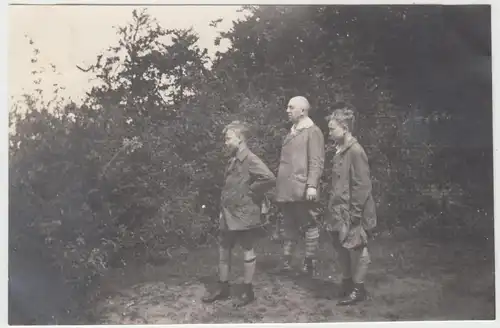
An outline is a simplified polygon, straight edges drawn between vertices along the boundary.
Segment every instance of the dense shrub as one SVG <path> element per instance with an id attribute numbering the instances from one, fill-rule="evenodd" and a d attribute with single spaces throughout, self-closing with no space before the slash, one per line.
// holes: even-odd
<path id="1" fill-rule="evenodd" d="M 477 113 L 451 102 L 438 108 L 426 90 L 414 87 L 414 94 L 406 81 L 414 78 L 401 72 L 401 60 L 411 67 L 406 73 L 414 72 L 413 62 L 428 71 L 437 64 L 431 60 L 438 54 L 452 54 L 456 49 L 453 44 L 440 42 L 451 33 L 438 23 L 446 13 L 437 7 L 411 9 L 404 7 L 361 8 L 360 7 L 248 7 L 246 19 L 235 22 L 232 29 L 221 34 L 216 43 L 225 37 L 233 44 L 226 52 L 218 54 L 208 70 L 206 50 L 198 49 L 196 34 L 190 30 L 164 30 L 145 12 L 133 12 L 131 24 L 118 28 L 119 43 L 100 55 L 96 64 L 88 68 L 101 83 L 90 89 L 84 105 L 66 104 L 59 98 L 47 105 L 42 98 L 28 97 L 24 100 L 26 111 L 22 114 L 13 107 L 11 112 L 9 213 L 11 257 L 42 258 L 58 269 L 68 284 L 87 286 L 92 277 L 103 274 L 110 265 L 126 265 L 129 260 L 122 251 L 133 250 L 137 259 L 149 261 L 167 260 L 176 246 L 196 247 L 210 242 L 216 233 L 216 222 L 223 168 L 227 160 L 222 149 L 222 126 L 235 118 L 251 123 L 250 146 L 276 173 L 282 140 L 289 126 L 285 119 L 286 102 L 292 95 L 306 95 L 313 105 L 312 117 L 326 133 L 325 117 L 338 102 L 351 103 L 358 111 L 355 133 L 367 152 L 370 161 L 381 231 L 402 227 L 430 235 L 443 236 L 443 231 L 483 237 L 492 233 L 492 161 L 491 131 L 477 131 L 476 126 L 491 127 L 491 102 L 486 101 Z M 476 133 L 479 146 L 466 148 L 460 140 L 450 146 L 450 136 L 454 138 L 459 128 L 462 133 Z M 327 192 L 330 174 L 329 153 L 321 187 Z M 491 97 L 491 89 L 476 90 L 475 99 Z M 411 53 L 411 49 L 422 49 L 423 44 L 430 53 L 422 61 L 422 54 Z M 463 164 L 481 158 L 474 166 Z M 401 42 L 407 46 L 396 48 L 391 46 Z M 477 125 L 463 125 L 463 121 Z"/>

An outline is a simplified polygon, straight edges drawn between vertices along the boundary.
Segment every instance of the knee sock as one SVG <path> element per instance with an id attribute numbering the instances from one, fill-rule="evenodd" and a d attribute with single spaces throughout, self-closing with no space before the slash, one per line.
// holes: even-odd
<path id="1" fill-rule="evenodd" d="M 295 241 L 291 240 L 292 239 L 288 239 L 283 241 L 283 253 L 286 259 L 287 257 L 287 259 L 291 258 L 295 247 Z"/>
<path id="2" fill-rule="evenodd" d="M 231 250 L 222 248 L 220 249 L 219 270 L 219 280 L 222 282 L 226 282 L 229 280 L 229 276 L 231 257 Z"/>
<path id="3" fill-rule="evenodd" d="M 365 278 L 368 270 L 368 267 L 371 261 L 370 258 L 367 247 L 363 247 L 362 249 L 349 251 L 351 252 L 351 259 L 353 278 L 353 282 L 356 284 L 362 284 L 365 282 Z"/>
<path id="4" fill-rule="evenodd" d="M 315 258 L 316 256 L 317 251 L 319 242 L 319 229 L 316 227 L 310 227 L 306 230 L 305 237 L 305 254 L 306 258 Z"/>
<path id="5" fill-rule="evenodd" d="M 244 283 L 247 284 L 251 284 L 253 280 L 254 272 L 255 274 L 256 262 L 256 257 L 253 250 L 249 251 L 245 251 L 244 254 Z"/>

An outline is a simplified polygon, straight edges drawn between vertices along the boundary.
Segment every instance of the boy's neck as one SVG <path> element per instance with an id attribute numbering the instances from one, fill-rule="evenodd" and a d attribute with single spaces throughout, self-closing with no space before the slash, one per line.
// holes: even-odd
<path id="1" fill-rule="evenodd" d="M 351 141 L 353 137 L 351 133 L 350 132 L 346 132 L 343 137 L 343 138 L 338 141 L 337 143 L 337 147 L 340 148 L 344 147 L 345 146 Z"/>

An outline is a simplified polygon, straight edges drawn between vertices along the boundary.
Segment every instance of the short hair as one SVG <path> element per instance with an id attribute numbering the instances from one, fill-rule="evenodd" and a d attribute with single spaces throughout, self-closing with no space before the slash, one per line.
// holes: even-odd
<path id="1" fill-rule="evenodd" d="M 328 115 L 326 118 L 327 122 L 334 120 L 346 129 L 347 131 L 352 132 L 354 127 L 355 119 L 355 115 L 354 110 L 351 109 L 349 105 L 345 105 L 340 108 L 335 109 L 332 114 Z"/>
<path id="2" fill-rule="evenodd" d="M 233 131 L 239 136 L 243 139 L 246 140 L 249 129 L 246 123 L 242 122 L 243 121 L 235 120 L 237 121 L 233 121 L 225 126 L 223 133 L 225 134 L 229 131 Z"/>
<path id="3" fill-rule="evenodd" d="M 299 102 L 299 103 L 307 113 L 308 112 L 311 110 L 311 106 L 307 98 L 303 96 L 295 96 L 290 99 L 291 102 L 293 100 Z"/>

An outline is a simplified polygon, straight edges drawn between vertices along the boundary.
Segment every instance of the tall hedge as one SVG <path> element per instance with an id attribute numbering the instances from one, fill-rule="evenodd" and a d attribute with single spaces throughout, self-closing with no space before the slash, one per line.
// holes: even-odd
<path id="1" fill-rule="evenodd" d="M 441 59 L 452 55 L 464 46 L 449 41 L 454 31 L 441 22 L 466 17 L 477 20 L 476 31 L 489 22 L 488 8 L 477 11 L 455 12 L 439 7 L 380 6 L 376 7 L 345 6 L 245 7 L 247 16 L 213 41 L 217 44 L 224 38 L 231 42 L 231 47 L 210 62 L 206 50 L 197 46 L 198 38 L 194 30 L 165 30 L 145 11 L 134 11 L 130 23 L 117 29 L 118 43 L 97 56 L 95 65 L 81 69 L 91 71 L 100 83 L 89 90 L 84 104 L 43 101 L 54 95 L 28 96 L 23 100 L 24 112 L 11 111 L 9 206 L 11 273 L 14 277 L 21 267 L 12 258 L 41 259 L 48 267 L 33 266 L 32 275 L 61 277 L 60 286 L 75 286 L 84 291 L 94 277 L 104 274 L 110 265 L 127 265 L 132 258 L 124 250 L 133 250 L 141 261 L 166 261 L 179 245 L 195 247 L 209 243 L 215 234 L 223 166 L 227 160 L 222 150 L 222 126 L 233 119 L 243 119 L 252 125 L 251 147 L 276 173 L 282 139 L 289 127 L 285 114 L 286 101 L 294 95 L 304 95 L 312 102 L 313 118 L 326 134 L 325 116 L 340 102 L 349 103 L 357 109 L 355 134 L 366 149 L 370 161 L 381 230 L 412 229 L 423 235 L 492 237 L 491 71 L 488 77 L 488 43 L 481 58 L 465 55 L 452 63 L 442 64 Z M 435 86 L 436 74 L 463 70 L 463 63 L 476 63 L 477 70 L 461 74 L 462 83 L 441 85 L 440 92 L 429 90 L 424 82 Z M 330 168 L 327 164 L 321 188 L 328 188 Z M 67 295 L 62 295 L 52 309 L 64 308 Z M 16 282 L 11 293 L 19 293 L 21 282 Z M 35 73 L 34 83 L 44 76 Z"/>

